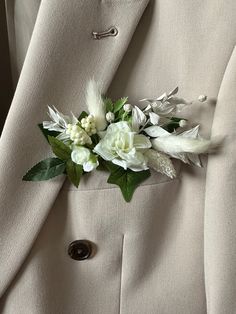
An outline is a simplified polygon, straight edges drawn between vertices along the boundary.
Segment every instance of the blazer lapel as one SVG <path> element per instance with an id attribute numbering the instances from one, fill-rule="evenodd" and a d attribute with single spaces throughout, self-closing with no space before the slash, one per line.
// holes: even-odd
<path id="1" fill-rule="evenodd" d="M 209 155 L 208 160 L 206 183 L 205 214 L 205 224 L 204 235 L 205 243 L 204 247 L 205 265 L 205 278 L 206 288 L 207 306 L 209 310 L 215 313 L 231 313 L 235 312 L 235 303 L 234 301 L 236 293 L 236 274 L 235 270 L 236 260 L 236 216 L 235 203 L 236 199 L 235 194 L 236 170 L 235 166 L 236 146 L 236 135 L 235 128 L 236 106 L 235 104 L 236 96 L 235 86 L 236 82 L 236 45 L 232 53 L 224 74 L 220 88 L 215 111 L 212 128 L 212 136 L 225 136 L 224 144 L 220 155 Z"/>
<path id="2" fill-rule="evenodd" d="M 0 143 L 0 235 L 0 267 L 1 271 L 0 288 L 0 298 L 16 274 L 30 250 L 51 208 L 64 181 L 64 177 L 60 177 L 44 182 L 25 182 L 21 180 L 24 173 L 33 165 L 40 160 L 52 155 L 50 148 L 39 131 L 37 124 L 46 119 L 47 104 L 52 104 L 65 113 L 72 111 L 77 114 L 86 109 L 84 103 L 85 87 L 88 80 L 93 76 L 103 87 L 103 92 L 106 91 L 127 48 L 137 25 L 149 0 L 109 0 L 63 1 L 51 0 L 41 2 L 33 34 L 12 104 L 4 127 Z M 91 32 L 103 32 L 113 26 L 118 30 L 118 35 L 95 40 Z"/>

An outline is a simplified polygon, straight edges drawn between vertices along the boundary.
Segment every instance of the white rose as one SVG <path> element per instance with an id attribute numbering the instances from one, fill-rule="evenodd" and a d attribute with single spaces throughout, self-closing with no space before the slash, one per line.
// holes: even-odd
<path id="1" fill-rule="evenodd" d="M 95 146 L 94 151 L 99 155 L 105 160 L 111 161 L 116 164 L 126 169 L 128 168 L 134 171 L 140 171 L 148 169 L 147 163 L 147 159 L 143 154 L 147 149 L 151 147 L 151 142 L 146 136 L 132 131 L 130 125 L 125 121 L 121 121 L 109 125 L 105 133 L 99 143 Z"/>

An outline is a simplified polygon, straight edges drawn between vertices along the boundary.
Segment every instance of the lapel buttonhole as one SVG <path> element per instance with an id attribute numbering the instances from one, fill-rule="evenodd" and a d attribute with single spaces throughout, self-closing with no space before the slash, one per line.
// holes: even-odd
<path id="1" fill-rule="evenodd" d="M 93 38 L 99 40 L 106 37 L 112 36 L 116 36 L 118 33 L 118 29 L 114 26 L 113 26 L 108 29 L 100 32 L 93 31 L 92 34 Z"/>

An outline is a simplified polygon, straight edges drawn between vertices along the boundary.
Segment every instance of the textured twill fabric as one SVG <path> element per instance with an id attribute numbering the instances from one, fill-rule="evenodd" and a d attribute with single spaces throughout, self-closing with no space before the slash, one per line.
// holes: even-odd
<path id="1" fill-rule="evenodd" d="M 15 34 L 11 31 L 14 24 L 8 23 L 12 42 L 17 37 L 22 46 L 20 50 L 11 51 L 15 76 L 21 71 L 15 94 L 3 131 L 0 144 L 0 311 L 4 314 L 111 314 L 115 313 L 130 314 L 236 314 L 236 205 L 235 187 L 236 177 L 235 125 L 236 81 L 236 2 L 219 0 L 198 1 L 192 0 L 175 1 L 171 0 L 43 0 L 40 4 L 35 25 L 33 19 L 37 13 L 32 9 L 32 20 L 22 33 Z M 125 203 L 117 186 L 106 183 L 107 174 L 102 172 L 87 173 L 82 179 L 78 190 L 62 177 L 41 183 L 21 181 L 22 175 L 37 161 L 51 155 L 50 149 L 38 129 L 36 124 L 46 119 L 47 104 L 54 105 L 66 114 L 72 110 L 76 115 L 86 108 L 84 101 L 86 82 L 93 76 L 102 84 L 104 92 L 113 98 L 129 95 L 129 102 L 143 106 L 139 99 L 158 96 L 178 85 L 180 90 L 179 95 L 194 100 L 201 94 L 209 95 L 207 101 L 203 103 L 196 101 L 182 113 L 191 123 L 200 123 L 201 134 L 206 137 L 221 135 L 226 136 L 225 146 L 220 154 L 203 157 L 203 168 L 191 167 L 174 160 L 178 176 L 173 180 L 152 171 L 152 176 L 141 184 L 130 203 Z M 79 262 L 71 259 L 67 253 L 68 246 L 73 240 L 88 239 L 96 245 L 93 258 Z M 95 41 L 91 35 L 92 31 L 102 31 L 114 25 L 118 28 L 118 36 Z M 16 16 L 20 16 L 21 6 L 18 1 L 8 0 L 8 21 L 14 20 L 13 11 L 17 11 Z M 21 42 L 20 38 L 25 36 L 26 29 L 32 35 L 28 49 L 28 41 Z M 36 8 L 40 3 L 36 0 L 32 6 Z"/>

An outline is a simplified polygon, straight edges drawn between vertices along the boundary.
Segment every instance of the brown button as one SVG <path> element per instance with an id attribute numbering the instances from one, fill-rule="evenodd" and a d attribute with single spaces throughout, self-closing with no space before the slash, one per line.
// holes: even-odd
<path id="1" fill-rule="evenodd" d="M 68 254 L 72 259 L 77 260 L 84 260 L 90 257 L 90 256 L 92 252 L 92 246 L 90 241 L 86 240 L 76 240 L 71 243 L 70 244 L 68 248 Z"/>

